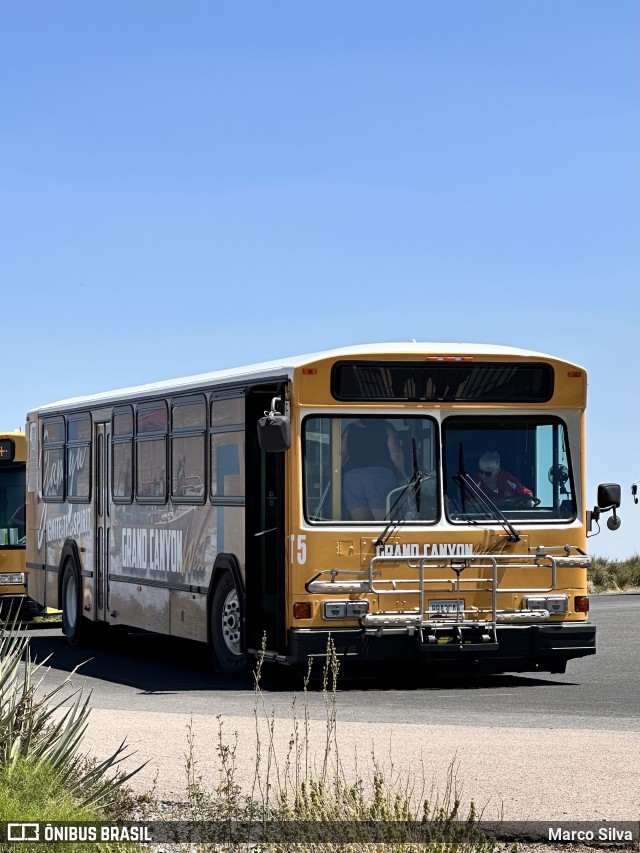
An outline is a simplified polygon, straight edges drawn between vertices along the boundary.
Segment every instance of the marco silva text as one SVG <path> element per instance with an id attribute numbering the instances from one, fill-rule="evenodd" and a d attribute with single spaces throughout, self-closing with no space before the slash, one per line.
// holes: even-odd
<path id="1" fill-rule="evenodd" d="M 547 837 L 550 842 L 564 842 L 568 843 L 583 842 L 618 843 L 634 841 L 637 837 L 638 833 L 629 828 L 628 824 L 620 825 L 606 825 L 594 826 L 590 824 L 588 827 L 570 828 L 565 825 L 549 826 Z"/>

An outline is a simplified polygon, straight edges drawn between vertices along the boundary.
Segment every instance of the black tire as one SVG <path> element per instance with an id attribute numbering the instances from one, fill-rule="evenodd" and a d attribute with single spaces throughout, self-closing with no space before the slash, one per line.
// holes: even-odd
<path id="1" fill-rule="evenodd" d="M 61 600 L 62 616 L 62 629 L 70 645 L 75 646 L 86 638 L 85 621 L 82 615 L 82 590 L 80 573 L 72 557 L 65 562 L 63 573 Z"/>
<path id="2" fill-rule="evenodd" d="M 229 674 L 241 674 L 247 669 L 247 657 L 244 652 L 243 633 L 243 621 L 244 611 L 242 594 L 238 590 L 231 571 L 224 571 L 220 576 L 211 601 L 210 618 L 210 634 L 215 670 Z"/>
<path id="3" fill-rule="evenodd" d="M 21 603 L 18 614 L 20 621 L 25 622 L 30 622 L 40 612 L 39 607 L 35 602 L 28 598 L 24 598 Z"/>

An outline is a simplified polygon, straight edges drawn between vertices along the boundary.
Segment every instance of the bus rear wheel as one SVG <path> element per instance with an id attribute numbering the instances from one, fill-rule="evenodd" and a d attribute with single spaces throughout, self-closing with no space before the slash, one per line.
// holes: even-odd
<path id="1" fill-rule="evenodd" d="M 241 597 L 231 572 L 225 571 L 221 576 L 212 597 L 210 616 L 211 621 L 210 632 L 215 668 L 219 671 L 231 674 L 240 674 L 246 669 L 247 663 L 246 655 L 242 649 L 242 608 Z"/>
<path id="2" fill-rule="evenodd" d="M 63 572 L 61 603 L 62 607 L 62 625 L 63 631 L 70 645 L 74 646 L 78 645 L 85 634 L 82 613 L 82 593 L 80 575 L 74 560 L 70 558 L 66 561 Z"/>

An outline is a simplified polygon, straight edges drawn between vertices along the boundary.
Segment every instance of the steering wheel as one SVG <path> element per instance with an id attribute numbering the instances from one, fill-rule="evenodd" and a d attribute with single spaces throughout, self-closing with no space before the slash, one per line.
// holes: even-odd
<path id="1" fill-rule="evenodd" d="M 510 507 L 519 509 L 532 508 L 539 506 L 541 502 L 539 498 L 532 496 L 515 496 L 511 497 L 505 497 L 501 499 L 500 504 L 506 508 Z"/>

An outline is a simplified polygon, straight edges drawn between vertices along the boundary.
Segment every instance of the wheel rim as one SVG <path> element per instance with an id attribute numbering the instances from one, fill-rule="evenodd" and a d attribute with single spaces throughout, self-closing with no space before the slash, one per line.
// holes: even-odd
<path id="1" fill-rule="evenodd" d="M 76 626 L 78 609 L 76 577 L 72 574 L 68 577 L 65 593 L 64 608 L 69 626 L 72 629 Z"/>
<path id="2" fill-rule="evenodd" d="M 233 655 L 241 656 L 240 639 L 240 609 L 239 600 L 237 592 L 234 587 L 227 595 L 224 600 L 221 617 L 222 636 L 226 647 Z"/>

